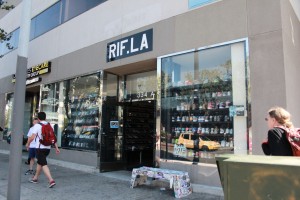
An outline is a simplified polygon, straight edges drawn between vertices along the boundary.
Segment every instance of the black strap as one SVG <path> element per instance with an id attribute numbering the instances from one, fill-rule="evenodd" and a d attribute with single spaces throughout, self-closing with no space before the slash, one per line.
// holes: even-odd
<path id="1" fill-rule="evenodd" d="M 38 134 L 38 132 L 35 139 L 35 142 L 37 137 L 39 138 L 39 148 L 40 150 L 40 145 L 41 145 L 40 141 L 41 139 Z M 45 125 L 39 122 L 38 124 L 40 124 L 41 126 Z"/>

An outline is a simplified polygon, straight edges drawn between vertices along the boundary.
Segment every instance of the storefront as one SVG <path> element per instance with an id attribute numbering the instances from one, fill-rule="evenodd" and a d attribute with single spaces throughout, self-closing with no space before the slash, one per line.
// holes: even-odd
<path id="1" fill-rule="evenodd" d="M 99 167 L 101 171 L 109 171 L 119 169 L 130 169 L 142 165 L 153 166 L 154 160 L 155 128 L 156 84 L 157 80 L 156 75 L 156 71 L 152 71 L 128 75 L 122 77 L 102 71 L 92 74 L 81 76 L 75 78 L 54 83 L 44 84 L 27 89 L 27 94 L 31 91 L 36 90 L 34 98 L 29 95 L 26 96 L 26 101 L 24 119 L 24 132 L 30 128 L 32 119 L 40 111 L 46 112 L 47 116 L 47 121 L 51 123 L 58 138 L 58 145 L 65 150 L 92 152 L 97 152 L 100 156 Z M 7 94 L 6 107 L 6 124 L 9 132 L 11 129 L 11 125 L 13 94 Z"/>
<path id="2" fill-rule="evenodd" d="M 297 82 L 299 60 L 298 51 L 299 21 L 289 1 L 275 1 L 271 3 L 235 0 L 219 1 L 196 8 L 184 8 L 185 1 L 180 2 L 170 9 L 170 1 L 150 2 L 148 7 L 132 2 L 120 12 L 120 16 L 110 12 L 101 12 L 117 8 L 119 2 L 110 1 L 47 32 L 30 41 L 28 62 L 32 69 L 29 74 L 30 80 L 27 87 L 24 133 L 29 128 L 32 117 L 39 111 L 47 112 L 47 120 L 53 125 L 62 151 L 58 157 L 50 153 L 50 158 L 97 168 L 100 172 L 116 170 L 128 170 L 141 165 L 188 171 L 193 184 L 217 187 L 221 187 L 214 156 L 221 154 L 262 154 L 260 143 L 266 137 L 267 127 L 264 120 L 266 113 L 270 106 L 278 105 L 290 109 L 295 123 L 299 121 L 297 95 L 293 89 Z M 0 120 L 1 125 L 10 128 L 14 84 L 10 82 L 13 72 L 9 71 L 0 80 L 0 111 L 3 111 Z M 15 66 L 14 51 L 0 61 L 1 66 Z M 97 25 L 89 24 L 96 19 L 111 19 L 107 21 L 99 21 Z M 51 62 L 51 71 L 42 68 Z M 269 98 L 275 93 L 280 94 L 281 98 Z M 88 36 L 78 39 L 78 35 Z M 267 17 L 265 10 L 269 10 Z"/>
<path id="3" fill-rule="evenodd" d="M 108 171 L 116 169 L 131 169 L 138 166 L 159 166 L 160 160 L 165 161 L 171 160 L 184 161 L 195 163 L 215 163 L 214 156 L 218 154 L 229 153 L 248 153 L 248 110 L 249 106 L 247 70 L 247 40 L 245 39 L 194 50 L 186 51 L 164 56 L 158 58 L 157 70 L 122 76 L 116 75 L 103 71 L 54 83 L 42 84 L 38 87 L 40 96 L 38 110 L 47 112 L 47 119 L 53 126 L 58 138 L 59 144 L 63 149 L 98 152 L 100 171 Z M 30 111 L 26 115 L 25 121 L 36 114 L 31 107 L 37 107 L 32 98 L 28 97 Z M 11 105 L 12 95 L 8 95 L 7 102 L 7 108 Z"/>

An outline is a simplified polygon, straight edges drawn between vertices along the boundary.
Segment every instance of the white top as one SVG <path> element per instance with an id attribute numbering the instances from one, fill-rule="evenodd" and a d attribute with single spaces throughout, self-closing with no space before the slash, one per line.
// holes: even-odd
<path id="1" fill-rule="evenodd" d="M 36 148 L 45 149 L 51 149 L 51 146 L 45 146 L 41 144 L 41 146 L 39 140 L 42 139 L 42 135 L 41 132 L 42 126 L 38 123 L 36 124 L 31 128 L 33 128 L 32 133 L 32 134 L 36 134 L 34 135 L 38 134 L 39 135 L 35 137 L 36 144 L 35 146 Z M 45 124 L 49 123 L 45 121 L 40 121 L 40 123 Z"/>
<path id="2" fill-rule="evenodd" d="M 36 140 L 35 139 L 30 143 L 29 148 L 36 148 Z M 30 138 L 33 134 L 32 130 L 33 132 L 33 127 L 31 127 L 28 132 L 27 137 Z"/>

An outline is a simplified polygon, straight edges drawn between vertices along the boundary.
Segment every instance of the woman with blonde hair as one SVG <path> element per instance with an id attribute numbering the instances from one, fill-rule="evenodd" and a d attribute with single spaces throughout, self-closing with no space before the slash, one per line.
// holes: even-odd
<path id="1" fill-rule="evenodd" d="M 273 107 L 269 109 L 267 117 L 266 116 L 265 121 L 267 121 L 268 129 L 269 127 L 267 141 L 263 142 L 262 144 L 262 148 L 265 155 L 284 156 L 291 156 L 293 155 L 291 147 L 289 142 L 287 139 L 286 135 L 286 131 L 279 127 L 292 128 L 293 128 L 293 124 L 290 120 L 291 116 L 290 113 L 283 108 L 281 107 Z"/>

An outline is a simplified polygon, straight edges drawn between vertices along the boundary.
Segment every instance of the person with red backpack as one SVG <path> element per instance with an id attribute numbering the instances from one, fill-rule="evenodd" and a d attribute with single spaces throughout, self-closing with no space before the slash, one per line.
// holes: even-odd
<path id="1" fill-rule="evenodd" d="M 36 172 L 34 176 L 29 180 L 29 182 L 34 183 L 38 183 L 38 178 L 42 170 L 47 178 L 48 178 L 49 183 L 48 187 L 51 188 L 57 184 L 55 182 L 51 175 L 50 170 L 47 164 L 47 159 L 46 159 L 50 152 L 51 146 L 55 146 L 56 151 L 57 155 L 60 151 L 56 143 L 56 137 L 54 133 L 53 129 L 49 123 L 45 121 L 46 119 L 46 113 L 44 112 L 39 112 L 37 116 L 39 121 L 39 123 L 38 123 L 33 126 L 32 135 L 29 139 L 29 143 L 33 140 L 37 141 L 36 142 L 36 153 L 37 163 Z"/>
<path id="2" fill-rule="evenodd" d="M 267 123 L 269 128 L 268 133 L 267 140 L 262 143 L 262 148 L 265 155 L 282 156 L 293 156 L 293 151 L 290 143 L 288 139 L 289 130 L 293 130 L 294 129 L 293 124 L 290 120 L 291 116 L 290 113 L 281 107 L 273 107 L 268 111 L 268 115 L 265 119 Z"/>

